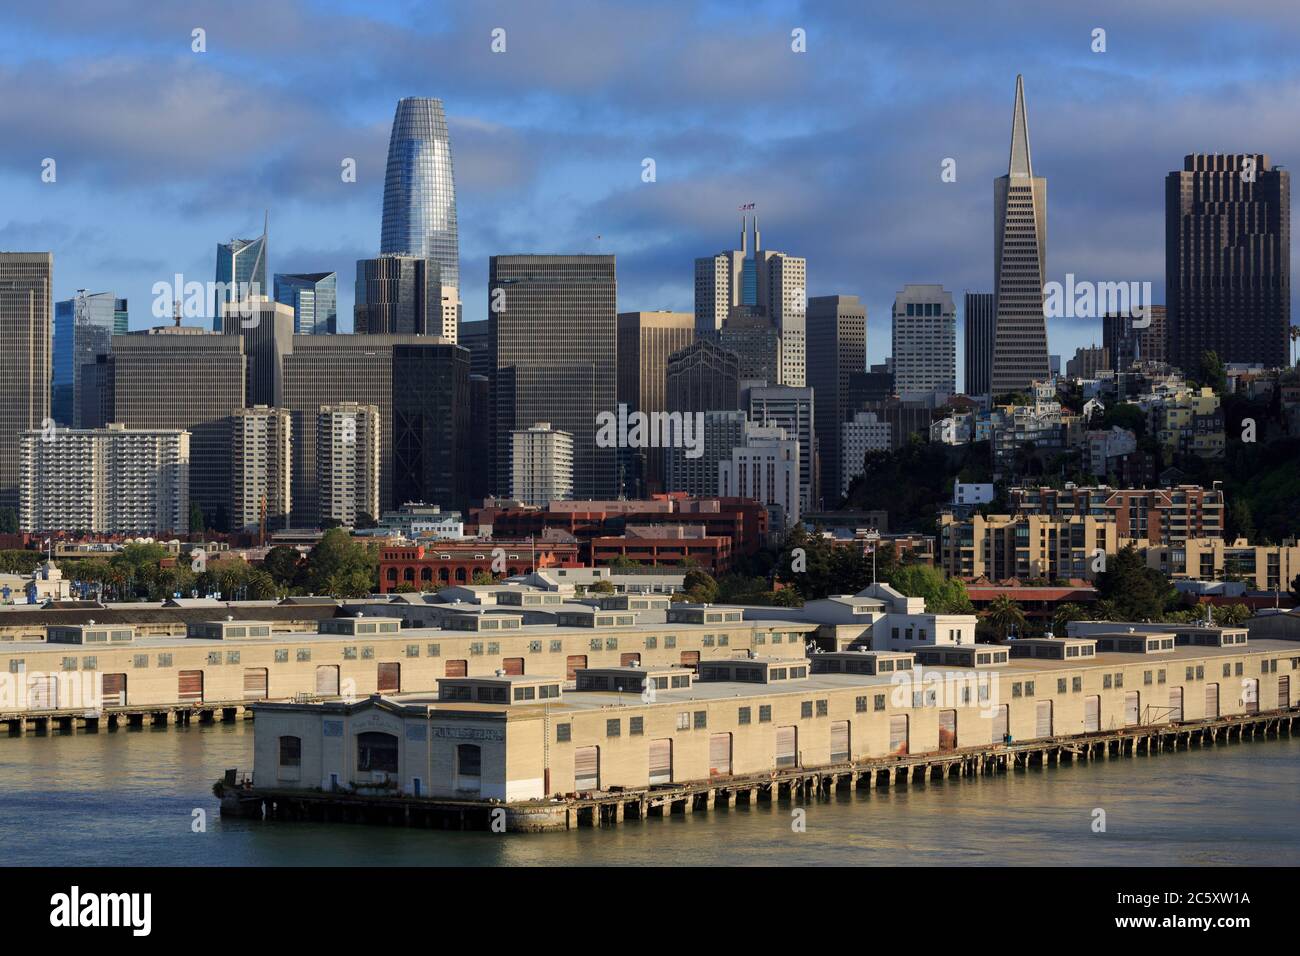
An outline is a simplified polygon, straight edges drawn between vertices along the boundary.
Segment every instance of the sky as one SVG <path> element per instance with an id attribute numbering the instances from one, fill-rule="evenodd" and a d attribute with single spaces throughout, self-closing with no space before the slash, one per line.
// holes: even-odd
<path id="1" fill-rule="evenodd" d="M 645 2 L 355 2 L 351 0 L 45 0 L 0 10 L 0 250 L 54 252 L 56 299 L 83 289 L 128 297 L 133 329 L 153 326 L 154 282 L 213 279 L 217 242 L 257 235 L 269 210 L 271 272 L 337 271 L 341 330 L 350 331 L 355 259 L 377 255 L 387 137 L 398 98 L 439 96 L 448 114 L 456 176 L 465 321 L 486 318 L 488 257 L 495 254 L 603 252 L 617 255 L 620 311 L 693 308 L 693 259 L 736 246 L 742 204 L 756 203 L 766 247 L 807 258 L 809 295 L 857 294 L 868 307 L 868 362 L 887 356 L 892 298 L 906 283 L 940 283 L 955 295 L 993 289 L 993 178 L 1006 173 L 1016 73 L 1024 74 L 1034 172 L 1047 178 L 1047 279 L 1152 282 L 1156 302 L 1164 302 L 1163 180 L 1189 152 L 1263 152 L 1284 166 L 1300 153 L 1300 4 L 1263 0 L 1249 6 L 1189 0 L 1075 4 L 983 1 Z M 1066 356 L 1102 338 L 1098 319 L 1050 320 L 1049 351 Z M 356 162 L 356 183 L 339 175 L 346 159 Z M 955 160 L 956 181 L 940 178 L 945 159 Z M 1105 52 L 1093 52 L 1096 29 L 1105 30 Z M 206 51 L 193 51 L 195 29 L 203 29 Z M 505 52 L 491 50 L 497 29 L 504 30 Z M 55 160 L 53 183 L 42 180 L 47 158 Z M 646 158 L 654 160 L 655 180 L 642 180 Z"/>

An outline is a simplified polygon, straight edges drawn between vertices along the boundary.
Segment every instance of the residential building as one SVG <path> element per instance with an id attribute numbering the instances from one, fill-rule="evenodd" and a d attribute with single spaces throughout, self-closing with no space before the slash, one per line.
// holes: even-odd
<path id="1" fill-rule="evenodd" d="M 232 456 L 231 473 L 232 477 L 230 513 L 232 531 L 269 530 L 287 527 L 292 508 L 291 453 L 291 415 L 286 409 L 257 405 L 233 411 L 231 425 Z"/>
<path id="2" fill-rule="evenodd" d="M 422 328 L 388 327 L 354 325 L 355 331 L 421 332 L 440 335 L 450 342 L 457 342 L 460 306 L 458 226 L 453 155 L 443 105 L 437 98 L 408 97 L 399 100 L 391 128 L 384 189 L 380 247 L 381 257 L 389 254 L 435 262 L 437 279 L 435 296 L 434 270 L 428 266 L 427 291 L 432 298 Z M 441 312 L 441 322 L 436 320 L 435 302 Z"/>
<path id="3" fill-rule="evenodd" d="M 1177 580 L 1222 581 L 1242 581 L 1250 589 L 1259 591 L 1286 592 L 1300 571 L 1300 546 L 1293 538 L 1278 545 L 1253 545 L 1241 538 L 1230 542 L 1221 537 L 1195 537 L 1145 549 L 1147 565 Z"/>
<path id="4" fill-rule="evenodd" d="M 924 397 L 937 393 L 946 396 L 956 392 L 956 310 L 952 295 L 937 284 L 908 284 L 896 295 L 892 315 L 892 365 L 897 393 L 904 399 Z"/>
<path id="5" fill-rule="evenodd" d="M 293 308 L 293 334 L 335 334 L 339 331 L 337 324 L 337 272 L 318 272 L 314 273 L 284 274 L 278 273 L 274 275 L 274 300 Z"/>
<path id="6" fill-rule="evenodd" d="M 359 518 L 368 517 L 375 521 L 380 513 L 380 470 L 381 466 L 380 413 L 378 406 L 347 402 L 320 406 L 317 417 L 315 450 L 319 517 L 321 523 L 334 522 L 347 527 L 355 527 Z"/>
<path id="7" fill-rule="evenodd" d="M 0 252 L 0 435 L 10 436 L 0 442 L 0 507 L 18 508 L 21 464 L 18 444 L 13 437 L 26 430 L 43 428 L 50 415 L 52 366 L 51 362 L 53 254 L 46 252 L 30 253 Z"/>
<path id="8" fill-rule="evenodd" d="M 1108 370 L 1112 368 L 1110 351 L 1104 346 L 1099 347 L 1094 345 L 1090 347 L 1081 347 L 1076 350 L 1074 357 L 1066 362 L 1066 374 L 1068 378 L 1085 379 L 1096 378 L 1104 370 Z"/>
<path id="9" fill-rule="evenodd" d="M 1187 154 L 1182 170 L 1170 172 L 1165 180 L 1167 339 L 1168 360 L 1193 378 L 1198 374 L 1203 352 L 1214 351 L 1222 362 L 1261 363 L 1269 368 L 1289 366 L 1290 288 L 1290 204 L 1289 171 L 1273 166 L 1267 153 Z"/>
<path id="10" fill-rule="evenodd" d="M 1210 460 L 1222 459 L 1226 452 L 1225 420 L 1219 397 L 1208 385 L 1196 391 L 1182 391 L 1172 398 L 1161 403 L 1156 409 L 1157 437 L 1169 456 L 1177 455 L 1190 456 Z"/>
<path id="11" fill-rule="evenodd" d="M 939 515 L 939 566 L 950 576 L 967 579 L 984 578 L 994 581 L 1036 579 L 1076 579 L 1091 580 L 1104 569 L 1104 555 L 1115 553 L 1121 545 L 1115 521 L 1109 517 L 1088 514 L 1071 516 L 1036 514 L 1010 515 L 971 515 L 962 519 L 948 512 Z"/>
<path id="12" fill-rule="evenodd" d="M 1044 299 L 1046 270 L 1046 179 L 1033 176 L 1022 76 L 1017 76 L 1010 156 L 1008 174 L 995 180 L 995 287 L 996 319 L 990 390 L 996 396 L 1027 389 L 1035 381 L 1050 378 Z"/>
<path id="13" fill-rule="evenodd" d="M 826 505 L 835 504 L 843 488 L 840 445 L 840 427 L 851 417 L 850 392 L 851 377 L 856 373 L 865 373 L 867 308 L 854 295 L 830 295 L 809 298 L 807 316 L 807 381 L 814 391 L 816 434 L 821 472 L 820 495 Z"/>
<path id="14" fill-rule="evenodd" d="M 58 429 L 49 435 L 40 430 L 24 431 L 18 440 L 22 473 L 20 491 L 19 526 L 25 532 L 72 532 L 106 534 L 171 534 L 189 531 L 189 432 L 178 430 L 127 429 L 117 424 L 103 429 Z"/>
<path id="15" fill-rule="evenodd" d="M 571 499 L 573 492 L 573 437 L 568 433 L 551 427 L 550 422 L 539 422 L 526 429 L 516 429 L 512 434 L 511 494 L 514 499 L 533 505 L 545 505 L 554 500 Z"/>
<path id="16" fill-rule="evenodd" d="M 1222 490 L 1189 485 L 1158 489 L 1116 488 L 1105 485 L 1081 487 L 1068 482 L 1063 489 L 1045 487 L 1014 487 L 1008 490 L 1009 511 L 1014 516 L 1037 515 L 1068 517 L 1088 515 L 1103 517 L 1116 523 L 1118 538 L 1123 542 L 1145 540 L 1153 544 L 1182 541 L 1188 538 L 1223 537 L 1225 502 Z"/>

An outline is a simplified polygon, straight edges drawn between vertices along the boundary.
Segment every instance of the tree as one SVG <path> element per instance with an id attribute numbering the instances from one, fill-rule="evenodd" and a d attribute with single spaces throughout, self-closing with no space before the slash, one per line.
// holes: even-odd
<path id="1" fill-rule="evenodd" d="M 299 579 L 301 568 L 301 556 L 295 548 L 283 545 L 277 545 L 269 550 L 261 566 L 272 578 L 279 585 L 286 588 L 292 587 Z"/>
<path id="2" fill-rule="evenodd" d="M 4 507 L 0 509 L 0 533 L 5 534 L 17 534 L 19 531 L 18 516 L 16 510 L 12 507 Z"/>
<path id="3" fill-rule="evenodd" d="M 1210 386 L 1216 393 L 1221 395 L 1227 390 L 1227 382 L 1224 364 L 1214 350 L 1203 351 L 1200 361 L 1199 370 L 1199 380 L 1202 384 Z"/>
<path id="4" fill-rule="evenodd" d="M 994 598 L 981 616 L 999 635 L 1004 640 L 1013 628 L 1018 632 L 1022 632 L 1027 626 L 1027 618 L 1018 602 L 1003 594 Z"/>
<path id="5" fill-rule="evenodd" d="M 946 577 L 942 571 L 931 566 L 918 564 L 901 566 L 890 571 L 888 583 L 907 597 L 924 597 L 927 612 L 938 614 L 969 614 L 973 612 L 973 606 L 967 593 L 965 585 L 960 579 Z"/>
<path id="6" fill-rule="evenodd" d="M 196 501 L 192 501 L 190 505 L 189 516 L 189 530 L 191 534 L 201 534 L 205 531 L 206 525 L 204 515 L 200 504 Z"/>
<path id="7" fill-rule="evenodd" d="M 308 555 L 306 580 L 312 592 L 318 594 L 330 594 L 336 597 L 362 597 L 372 593 L 377 584 L 378 557 L 375 546 L 354 542 L 345 530 L 333 528 L 326 531 Z"/>
<path id="8" fill-rule="evenodd" d="M 689 600 L 698 603 L 715 603 L 718 593 L 718 585 L 714 578 L 705 571 L 698 568 L 693 568 L 686 573 L 683 584 L 684 590 Z"/>
<path id="9" fill-rule="evenodd" d="M 485 586 L 494 584 L 496 580 L 491 572 L 479 570 L 474 572 L 471 579 L 471 585 L 478 586 Z"/>
<path id="10" fill-rule="evenodd" d="M 1100 600 L 1108 601 L 1118 617 L 1109 619 L 1136 621 L 1160 621 L 1166 608 L 1176 604 L 1177 593 L 1167 577 L 1157 569 L 1147 567 L 1143 557 L 1131 543 L 1114 555 L 1108 555 L 1105 568 L 1097 577 L 1095 583 Z"/>
<path id="11" fill-rule="evenodd" d="M 593 583 L 588 589 L 589 593 L 602 594 L 611 594 L 615 593 L 615 587 L 611 581 L 602 579 Z"/>
<path id="12" fill-rule="evenodd" d="M 1257 536 L 1251 507 L 1248 501 L 1244 499 L 1237 499 L 1230 505 L 1228 513 L 1228 539 L 1244 538 L 1253 543 Z"/>
<path id="13" fill-rule="evenodd" d="M 1300 605 L 1300 574 L 1297 574 L 1292 580 L 1290 584 L 1290 593 L 1292 598 L 1296 605 Z"/>
<path id="14" fill-rule="evenodd" d="M 606 562 L 607 566 L 614 569 L 632 569 L 641 567 L 640 563 L 623 555 L 618 555 Z"/>
<path id="15" fill-rule="evenodd" d="M 1252 617 L 1252 610 L 1243 602 L 1215 608 L 1214 616 L 1217 623 L 1224 626 L 1237 626 Z"/>
<path id="16" fill-rule="evenodd" d="M 1053 614 L 1052 623 L 1053 633 L 1058 634 L 1066 632 L 1068 623 L 1080 620 L 1087 620 L 1092 617 L 1083 606 L 1077 603 L 1070 602 L 1058 606 Z"/>

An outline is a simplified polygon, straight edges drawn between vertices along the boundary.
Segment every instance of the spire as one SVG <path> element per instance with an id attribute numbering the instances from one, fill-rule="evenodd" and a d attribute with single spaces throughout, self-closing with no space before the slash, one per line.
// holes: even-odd
<path id="1" fill-rule="evenodd" d="M 747 252 L 747 227 L 748 217 L 742 214 L 741 242 L 740 251 L 743 253 Z"/>
<path id="2" fill-rule="evenodd" d="M 1028 178 L 1033 176 L 1030 151 L 1026 107 L 1024 102 L 1023 78 L 1020 74 L 1016 77 L 1016 94 L 1008 175 L 1013 178 Z"/>

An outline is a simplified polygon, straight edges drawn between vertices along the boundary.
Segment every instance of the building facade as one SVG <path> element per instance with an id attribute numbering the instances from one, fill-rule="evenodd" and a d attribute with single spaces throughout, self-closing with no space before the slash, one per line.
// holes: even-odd
<path id="1" fill-rule="evenodd" d="M 717 493 L 723 497 L 751 498 L 765 505 L 772 517 L 773 530 L 784 531 L 795 526 L 800 517 L 800 450 L 797 438 L 788 436 L 785 430 L 777 426 L 764 426 L 751 423 L 746 425 L 743 443 L 731 449 L 730 455 L 719 460 Z"/>
<path id="2" fill-rule="evenodd" d="M 276 301 L 292 308 L 294 315 L 293 334 L 334 334 L 338 333 L 337 320 L 337 272 L 320 273 L 274 274 L 274 297 Z"/>
<path id="3" fill-rule="evenodd" d="M 856 295 L 832 295 L 809 298 L 807 316 L 807 383 L 814 391 L 816 432 L 820 455 L 820 495 L 825 505 L 832 506 L 844 488 L 840 446 L 841 426 L 851 417 L 850 384 L 852 374 L 865 372 L 867 310 Z"/>
<path id="4" fill-rule="evenodd" d="M 963 322 L 964 342 L 964 372 L 963 391 L 970 396 L 982 396 L 991 394 L 991 372 L 996 323 L 996 307 L 994 293 L 966 292 L 964 296 Z"/>
<path id="5" fill-rule="evenodd" d="M 354 307 L 354 331 L 359 334 L 437 335 L 454 342 L 456 338 L 456 329 L 447 327 L 442 310 L 442 288 L 437 260 L 393 253 L 370 259 L 357 260 Z"/>
<path id="6" fill-rule="evenodd" d="M 694 316 L 688 312 L 619 312 L 617 319 L 617 368 L 616 401 L 631 411 L 658 412 L 667 410 L 668 361 L 671 356 L 694 343 L 696 338 Z M 623 467 L 633 472 L 623 484 L 632 486 L 644 495 L 663 490 L 664 468 L 662 448 L 627 449 Z"/>
<path id="7" fill-rule="evenodd" d="M 98 356 L 109 354 L 113 334 L 125 334 L 128 326 L 128 303 L 111 292 L 89 294 L 80 289 L 75 298 L 55 302 L 52 368 L 51 417 L 59 424 L 68 427 L 82 427 L 79 417 L 81 405 L 81 369 L 88 364 L 94 364 Z"/>
<path id="8" fill-rule="evenodd" d="M 840 466 L 841 479 L 840 496 L 846 495 L 853 481 L 864 473 L 866 455 L 871 452 L 887 452 L 891 451 L 893 430 L 890 422 L 880 420 L 875 412 L 857 412 L 851 421 L 841 424 L 841 438 L 842 460 Z"/>
<path id="9" fill-rule="evenodd" d="M 1266 367 L 1286 367 L 1289 363 L 1290 291 L 1290 212 L 1289 171 L 1274 167 L 1267 154 L 1188 154 L 1181 169 L 1166 176 L 1166 285 L 1169 361 L 1190 376 L 1198 375 L 1203 352 L 1214 351 L 1223 363 L 1261 363 Z"/>
<path id="10" fill-rule="evenodd" d="M 381 467 L 380 414 L 378 406 L 342 402 L 320 407 L 317 416 L 315 450 L 319 518 L 322 525 L 332 522 L 354 528 L 362 515 L 377 521 L 380 514 L 380 473 Z"/>
<path id="11" fill-rule="evenodd" d="M 291 452 L 291 419 L 288 410 L 259 405 L 235 410 L 231 422 L 232 481 L 230 510 L 232 531 L 287 528 L 292 509 Z"/>
<path id="12" fill-rule="evenodd" d="M 937 284 L 908 284 L 896 295 L 892 315 L 892 365 L 897 393 L 903 398 L 940 394 L 949 395 L 956 392 L 956 310 L 952 295 Z"/>
<path id="13" fill-rule="evenodd" d="M 1167 340 L 1167 306 L 1151 304 L 1147 308 L 1147 314 L 1140 316 L 1108 312 L 1103 317 L 1103 346 L 1108 350 L 1112 360 L 1112 366 L 1117 372 L 1129 370 L 1136 362 L 1162 364 L 1168 361 Z"/>
<path id="14" fill-rule="evenodd" d="M 24 431 L 19 440 L 22 472 L 19 526 L 25 532 L 61 531 L 106 534 L 171 534 L 188 532 L 189 502 L 190 435 L 186 431 L 134 429 L 113 425 L 103 429 L 58 429 L 50 436 L 41 431 Z"/>
<path id="15" fill-rule="evenodd" d="M 0 434 L 10 437 L 0 442 L 0 507 L 18 508 L 21 459 L 16 436 L 23 431 L 42 428 L 44 421 L 50 417 L 52 314 L 53 310 L 52 283 L 53 253 L 10 253 L 0 253 Z"/>
<path id="16" fill-rule="evenodd" d="M 264 226 L 264 233 L 256 239 L 235 239 L 217 244 L 214 299 L 212 303 L 213 331 L 222 332 L 225 308 L 228 303 L 243 301 L 249 297 L 269 295 L 272 291 L 267 281 L 267 232 Z"/>
<path id="17" fill-rule="evenodd" d="M 526 429 L 517 429 L 512 434 L 511 497 L 528 504 L 543 506 L 554 500 L 567 500 L 573 496 L 573 437 L 566 432 L 552 428 L 548 422 L 539 422 Z"/>

